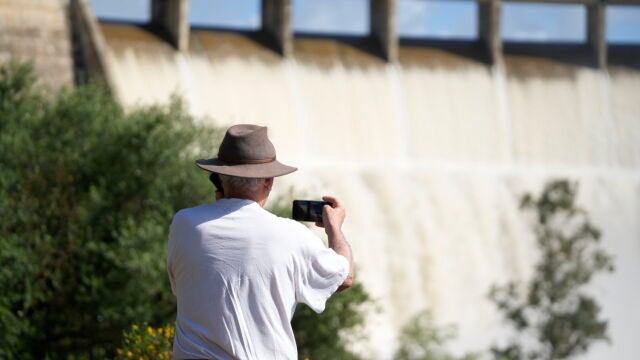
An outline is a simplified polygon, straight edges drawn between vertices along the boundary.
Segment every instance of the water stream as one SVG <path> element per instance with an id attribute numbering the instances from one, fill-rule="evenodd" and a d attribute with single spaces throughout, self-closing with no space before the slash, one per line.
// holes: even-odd
<path id="1" fill-rule="evenodd" d="M 640 352 L 636 337 L 640 330 L 640 163 L 640 72 L 625 68 L 610 68 L 607 72 L 536 58 L 507 57 L 503 66 L 493 68 L 464 57 L 434 49 L 402 48 L 398 65 L 388 65 L 357 49 L 329 40 L 297 40 L 295 58 L 283 61 L 269 50 L 241 35 L 193 32 L 191 53 L 177 55 L 165 43 L 136 34 L 142 30 L 103 24 L 119 98 L 126 106 L 166 101 L 173 92 L 183 95 L 193 112 L 218 126 L 245 122 L 267 125 L 281 160 L 299 167 L 301 171 L 279 180 L 281 190 L 290 185 L 315 197 L 329 192 L 343 198 L 348 206 L 348 220 L 345 231 L 356 253 L 360 278 L 383 311 L 370 313 L 367 329 L 368 340 L 353 345 L 369 358 L 386 359 L 392 356 L 398 329 L 418 311 L 430 308 L 439 324 L 456 323 L 459 335 L 453 347 L 457 352 L 482 349 L 506 335 L 494 306 L 486 299 L 490 285 L 510 279 L 527 280 L 537 255 L 532 234 L 518 206 L 519 196 L 528 191 L 538 192 L 548 178 L 567 177 L 580 182 L 580 201 L 604 233 L 604 246 L 616 256 L 616 274 L 596 280 L 591 289 L 604 305 L 604 315 L 610 319 L 611 345 L 597 345 L 585 359 L 631 359 Z"/>

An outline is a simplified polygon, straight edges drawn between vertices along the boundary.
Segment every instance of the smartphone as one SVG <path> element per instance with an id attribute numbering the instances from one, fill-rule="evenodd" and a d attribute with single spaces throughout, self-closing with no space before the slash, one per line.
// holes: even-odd
<path id="1" fill-rule="evenodd" d="M 333 205 L 329 202 L 322 201 L 304 200 L 294 200 L 292 208 L 292 218 L 297 221 L 322 222 L 323 218 L 323 209 L 324 205 Z"/>

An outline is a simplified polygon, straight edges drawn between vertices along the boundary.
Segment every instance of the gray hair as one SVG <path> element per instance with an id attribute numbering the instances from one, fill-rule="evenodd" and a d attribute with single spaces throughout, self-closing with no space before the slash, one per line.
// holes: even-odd
<path id="1" fill-rule="evenodd" d="M 237 192 L 244 193 L 251 193 L 255 192 L 262 181 L 266 179 L 262 178 L 251 178 L 239 177 L 227 175 L 220 174 L 219 176 L 224 189 L 233 189 Z"/>

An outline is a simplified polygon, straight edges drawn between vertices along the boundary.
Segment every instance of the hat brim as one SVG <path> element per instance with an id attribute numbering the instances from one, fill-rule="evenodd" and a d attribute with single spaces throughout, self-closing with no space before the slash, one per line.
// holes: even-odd
<path id="1" fill-rule="evenodd" d="M 297 170 L 297 168 L 285 165 L 275 160 L 267 163 L 259 164 L 232 164 L 226 163 L 216 158 L 210 159 L 202 159 L 196 160 L 196 165 L 202 169 L 211 172 L 225 175 L 248 178 L 269 178 L 282 176 L 293 172 Z"/>

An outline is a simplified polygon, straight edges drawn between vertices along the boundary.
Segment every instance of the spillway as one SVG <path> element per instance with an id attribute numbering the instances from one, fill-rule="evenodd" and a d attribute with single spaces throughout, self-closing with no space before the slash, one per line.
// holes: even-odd
<path id="1" fill-rule="evenodd" d="M 597 278 L 590 289 L 603 304 L 603 316 L 609 319 L 612 344 L 597 344 L 584 359 L 631 359 L 640 352 L 637 336 L 640 331 L 640 177 L 640 75 L 637 67 L 612 65 L 603 69 L 531 55 L 506 54 L 503 62 L 492 67 L 461 52 L 432 47 L 401 45 L 396 63 L 386 63 L 358 44 L 334 39 L 299 38 L 294 41 L 293 57 L 283 58 L 250 34 L 191 30 L 189 52 L 179 52 L 142 26 L 102 23 L 99 28 L 106 41 L 106 55 L 115 94 L 126 107 L 166 102 L 173 93 L 183 97 L 193 113 L 212 125 L 223 126 L 238 123 L 255 123 L 267 125 L 281 160 L 301 168 L 296 174 L 277 180 L 277 187 L 281 192 L 291 186 L 313 198 L 332 193 L 344 199 L 349 209 L 345 232 L 354 247 L 359 277 L 382 310 L 369 313 L 366 332 L 368 339 L 353 346 L 368 359 L 390 359 L 399 329 L 418 311 L 430 308 L 439 324 L 457 324 L 459 337 L 452 345 L 456 352 L 483 349 L 506 335 L 497 310 L 486 298 L 491 285 L 511 279 L 525 281 L 531 274 L 536 257 L 535 240 L 526 218 L 518 208 L 520 196 L 526 192 L 539 192 L 546 180 L 562 177 L 580 182 L 579 203 L 589 211 L 595 224 L 603 230 L 603 244 L 615 257 L 616 273 Z"/>

